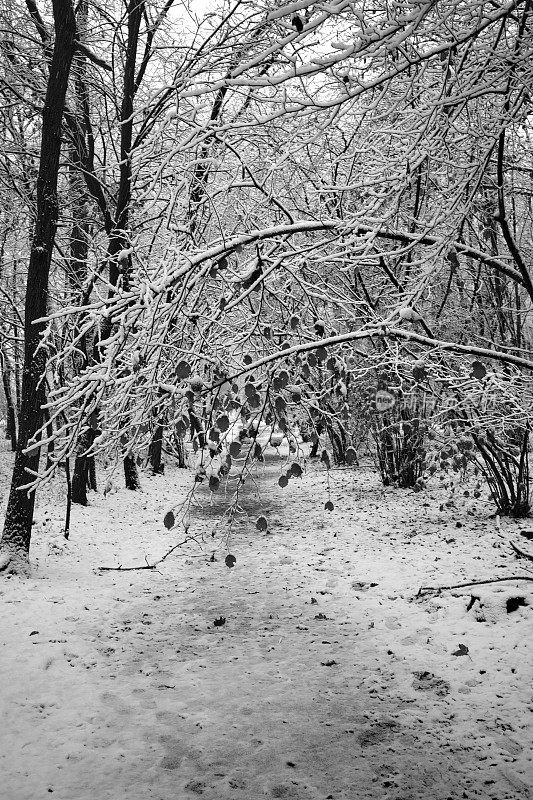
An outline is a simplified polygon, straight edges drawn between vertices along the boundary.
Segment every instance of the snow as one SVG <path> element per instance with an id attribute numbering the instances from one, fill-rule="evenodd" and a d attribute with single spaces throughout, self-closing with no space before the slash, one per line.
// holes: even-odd
<path id="1" fill-rule="evenodd" d="M 143 492 L 116 490 L 106 496 L 92 493 L 90 507 L 74 507 L 69 541 L 62 538 L 63 509 L 59 484 L 38 499 L 31 579 L 4 578 L 0 584 L 2 627 L 0 752 L 5 800 L 33 800 L 51 795 L 59 800 L 144 800 L 294 798 L 298 800 L 445 800 L 449 798 L 520 799 L 532 796 L 531 713 L 533 583 L 515 580 L 418 595 L 419 588 L 533 573 L 507 546 L 510 538 L 531 550 L 518 531 L 528 524 L 490 518 L 491 504 L 463 496 L 447 507 L 450 491 L 436 484 L 419 493 L 382 487 L 370 466 L 331 470 L 329 477 L 321 464 L 309 462 L 303 477 L 282 490 L 276 482 L 288 453 L 281 447 L 281 460 L 273 449 L 256 481 L 246 481 L 242 505 L 228 549 L 237 559 L 233 569 L 225 567 L 226 543 L 216 523 L 225 506 L 222 492 L 211 500 L 203 484 L 198 491 L 202 507 L 190 512 L 192 540 L 152 570 L 102 571 L 98 567 L 152 564 L 185 537 L 182 529 L 165 530 L 162 517 L 191 489 L 191 473 L 168 467 L 164 476 L 143 476 Z M 263 513 L 269 522 L 268 533 L 258 532 L 254 522 Z M 506 600 L 519 597 L 524 603 L 508 614 Z M 328 496 L 334 503 L 333 513 L 323 510 Z"/>

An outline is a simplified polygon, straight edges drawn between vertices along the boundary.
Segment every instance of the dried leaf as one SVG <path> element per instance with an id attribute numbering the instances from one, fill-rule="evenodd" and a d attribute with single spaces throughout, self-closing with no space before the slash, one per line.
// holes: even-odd
<path id="1" fill-rule="evenodd" d="M 453 657 L 454 656 L 464 656 L 468 654 L 469 650 L 467 646 L 463 644 L 459 644 L 458 648 L 457 650 L 452 652 Z"/>
<path id="2" fill-rule="evenodd" d="M 174 526 L 175 522 L 175 517 L 172 511 L 170 511 L 166 513 L 166 514 L 163 521 L 166 529 L 169 530 Z"/>

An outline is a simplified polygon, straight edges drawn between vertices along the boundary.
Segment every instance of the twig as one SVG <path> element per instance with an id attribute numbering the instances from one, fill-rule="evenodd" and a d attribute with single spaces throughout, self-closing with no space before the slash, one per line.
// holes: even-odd
<path id="1" fill-rule="evenodd" d="M 69 457 L 66 457 L 65 462 L 65 472 L 67 488 L 66 511 L 65 517 L 64 538 L 68 540 L 70 532 L 70 524 L 72 501 L 72 485 L 70 469 L 70 462 Z"/>
<path id="2" fill-rule="evenodd" d="M 521 550 L 511 541 L 509 542 L 513 550 L 514 550 L 518 557 L 522 557 L 533 561 L 533 555 L 525 552 Z"/>
<path id="3" fill-rule="evenodd" d="M 188 542 L 193 537 L 187 537 L 185 540 L 175 545 L 169 550 L 159 559 L 152 564 L 146 563 L 145 565 L 128 567 L 124 567 L 120 565 L 116 567 L 100 566 L 96 568 L 101 571 L 124 571 L 147 570 L 151 570 L 156 568 L 158 564 L 162 563 L 171 553 Z"/>
<path id="4" fill-rule="evenodd" d="M 503 577 L 465 583 L 454 585 L 438 587 L 420 587 L 416 597 L 419 597 L 422 593 L 435 592 L 439 592 L 444 590 L 448 590 L 468 587 L 470 586 L 487 584 L 512 580 L 520 580 L 533 581 L 533 576 L 510 576 L 506 577 Z"/>

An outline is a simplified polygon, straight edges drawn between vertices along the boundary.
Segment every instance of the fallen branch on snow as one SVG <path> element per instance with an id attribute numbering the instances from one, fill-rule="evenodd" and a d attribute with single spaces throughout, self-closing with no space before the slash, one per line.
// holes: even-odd
<path id="1" fill-rule="evenodd" d="M 522 557 L 533 561 L 533 555 L 532 555 L 521 550 L 511 541 L 509 542 L 513 550 L 514 550 L 518 557 Z"/>
<path id="2" fill-rule="evenodd" d="M 116 567 L 100 566 L 96 568 L 101 571 L 124 571 L 147 570 L 153 570 L 178 548 L 187 543 L 192 537 L 187 537 L 185 540 L 175 545 L 169 550 L 159 559 L 152 564 L 148 563 L 147 559 L 145 565 L 127 567 L 120 565 Z"/>
<path id="3" fill-rule="evenodd" d="M 533 581 L 533 576 L 509 576 L 507 577 L 495 578 L 484 580 L 475 581 L 454 585 L 438 587 L 420 587 L 416 597 L 420 597 L 424 593 L 432 593 L 430 592 L 438 593 L 442 591 L 469 587 L 469 586 L 489 584 L 499 582 L 517 580 Z"/>

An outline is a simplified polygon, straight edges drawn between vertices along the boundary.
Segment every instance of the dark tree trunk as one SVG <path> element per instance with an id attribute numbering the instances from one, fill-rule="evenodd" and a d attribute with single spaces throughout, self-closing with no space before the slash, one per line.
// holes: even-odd
<path id="1" fill-rule="evenodd" d="M 176 442 L 177 455 L 178 461 L 178 468 L 184 469 L 187 468 L 187 464 L 185 448 L 185 442 L 183 438 L 179 437 Z"/>
<path id="2" fill-rule="evenodd" d="M 140 489 L 140 480 L 134 454 L 130 454 L 125 457 L 123 462 L 124 468 L 125 485 L 127 489 L 134 490 L 134 491 Z"/>
<path id="3" fill-rule="evenodd" d="M 162 474 L 164 471 L 164 466 L 162 463 L 162 451 L 164 431 L 164 425 L 157 425 L 155 429 L 149 450 L 150 464 L 153 474 Z"/>
<path id="4" fill-rule="evenodd" d="M 310 453 L 310 458 L 316 458 L 318 455 L 318 451 L 320 440 L 320 436 L 323 431 L 323 424 L 317 423 L 315 432 L 316 434 L 316 439 L 314 439 L 312 447 Z"/>
<path id="5" fill-rule="evenodd" d="M 0 569 L 25 573 L 29 572 L 29 552 L 35 497 L 35 492 L 27 493 L 21 489 L 38 470 L 40 453 L 38 448 L 28 453 L 23 452 L 41 426 L 43 418 L 42 408 L 44 389 L 41 379 L 45 369 L 46 353 L 40 345 L 45 323 L 35 321 L 46 316 L 47 310 L 49 273 L 58 220 L 57 185 L 60 159 L 62 119 L 69 76 L 75 45 L 76 24 L 71 0 L 53 0 L 55 39 L 42 115 L 42 125 L 40 163 L 36 189 L 36 218 L 27 277 L 25 304 L 25 340 L 18 442 L 10 492 L 0 547 Z"/>
<path id="6" fill-rule="evenodd" d="M 55 447 L 54 445 L 53 432 L 53 426 L 51 420 L 50 422 L 48 411 L 45 414 L 46 421 L 47 419 L 46 428 L 47 438 L 51 440 L 47 444 L 47 459 L 46 468 L 49 469 L 52 465 L 52 460 Z"/>
<path id="7" fill-rule="evenodd" d="M 95 432 L 92 428 L 84 432 L 80 437 L 78 443 L 78 454 L 75 459 L 75 464 L 72 479 L 72 502 L 86 506 L 88 504 L 87 493 L 87 489 L 92 489 L 96 492 L 96 469 L 94 456 L 86 454 L 95 439 Z"/>
<path id="8" fill-rule="evenodd" d="M 107 215 L 108 225 L 108 237 L 107 260 L 109 268 L 109 299 L 113 296 L 121 278 L 123 288 L 127 287 L 131 278 L 131 256 L 123 263 L 119 263 L 117 257 L 120 251 L 128 247 L 127 233 L 132 189 L 132 156 L 134 99 L 142 78 L 142 73 L 136 74 L 137 51 L 139 44 L 139 33 L 145 7 L 145 0 L 128 0 L 126 7 L 128 30 L 124 69 L 123 94 L 120 115 L 120 166 L 119 181 L 114 219 L 114 224 L 111 224 L 111 217 Z M 138 472 L 134 456 L 127 456 L 123 463 L 126 488 L 134 490 L 140 488 Z M 101 341 L 108 339 L 112 330 L 112 320 L 105 318 L 101 327 Z M 98 347 L 98 359 L 102 358 L 102 351 Z"/>
<path id="9" fill-rule="evenodd" d="M 70 528 L 70 524 L 72 500 L 72 485 L 70 469 L 70 461 L 68 456 L 65 461 L 65 471 L 67 490 L 66 512 L 65 517 L 64 538 L 69 540 Z"/>
<path id="10" fill-rule="evenodd" d="M 10 439 L 12 452 L 16 452 L 17 442 L 16 419 L 16 413 L 12 395 L 11 382 L 11 374 L 6 362 L 6 358 L 2 356 L 2 378 L 4 391 L 6 402 L 6 439 Z"/>
<path id="11" fill-rule="evenodd" d="M 96 462 L 94 456 L 88 456 L 88 476 L 87 485 L 90 490 L 97 492 Z"/>
<path id="12" fill-rule="evenodd" d="M 202 449 L 206 447 L 206 439 L 205 432 L 195 412 L 189 407 L 189 416 L 191 428 L 191 437 L 193 440 L 196 436 L 198 443 L 199 447 Z"/>
<path id="13" fill-rule="evenodd" d="M 75 463 L 72 478 L 71 499 L 73 503 L 79 504 L 85 506 L 88 504 L 87 493 L 88 475 L 87 456 L 83 455 L 75 457 Z"/>

